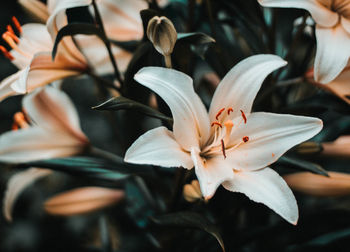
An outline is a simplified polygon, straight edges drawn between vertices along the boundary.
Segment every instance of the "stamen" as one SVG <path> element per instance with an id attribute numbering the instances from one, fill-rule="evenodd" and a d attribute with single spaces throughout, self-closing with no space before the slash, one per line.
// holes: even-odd
<path id="1" fill-rule="evenodd" d="M 15 33 L 11 25 L 7 25 L 7 31 L 11 33 L 15 34 Z"/>
<path id="2" fill-rule="evenodd" d="M 8 45 L 19 53 L 26 57 L 31 58 L 32 58 L 32 56 L 26 53 L 19 48 L 13 39 L 9 32 L 5 32 L 2 36 L 2 37 L 8 44 Z"/>
<path id="3" fill-rule="evenodd" d="M 6 34 L 6 36 L 9 36 L 17 43 L 21 42 L 20 41 L 18 37 L 13 33 L 9 31 L 8 31 L 3 34 Z"/>
<path id="4" fill-rule="evenodd" d="M 224 158 L 226 159 L 226 155 L 224 141 L 222 138 L 221 142 L 222 150 Z"/>
<path id="5" fill-rule="evenodd" d="M 241 139 L 245 142 L 248 142 L 249 141 L 249 137 L 247 136 L 245 136 Z"/>
<path id="6" fill-rule="evenodd" d="M 15 123 L 21 128 L 25 128 L 29 127 L 29 125 L 23 113 L 22 112 L 19 112 L 15 113 L 13 118 Z"/>
<path id="7" fill-rule="evenodd" d="M 215 118 L 217 119 L 215 120 L 219 120 L 219 118 L 218 118 L 225 109 L 226 108 L 221 108 L 223 109 L 220 109 L 218 113 L 217 113 Z"/>
<path id="8" fill-rule="evenodd" d="M 14 15 L 12 18 L 12 21 L 19 33 L 22 33 L 22 29 L 21 25 L 18 20 Z"/>
<path id="9" fill-rule="evenodd" d="M 240 109 L 241 114 L 245 124 L 246 124 L 247 120 L 245 113 L 241 110 Z"/>
<path id="10" fill-rule="evenodd" d="M 230 106 L 230 108 L 228 108 L 227 113 L 229 115 L 231 114 L 229 113 L 233 112 L 233 110 Z"/>
<path id="11" fill-rule="evenodd" d="M 218 127 L 222 128 L 222 124 L 218 122 L 214 122 L 211 124 L 211 128 L 212 127 L 215 125 L 220 126 Z"/>
<path id="12" fill-rule="evenodd" d="M 11 53 L 7 51 L 7 49 L 3 46 L 0 45 L 0 50 L 6 58 L 7 58 L 12 61 L 13 59 L 14 61 L 14 58 Z"/>

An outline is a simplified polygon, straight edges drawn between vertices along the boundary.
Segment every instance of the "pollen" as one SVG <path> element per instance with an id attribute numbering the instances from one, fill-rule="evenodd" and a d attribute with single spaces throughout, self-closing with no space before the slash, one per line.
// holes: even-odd
<path id="1" fill-rule="evenodd" d="M 15 33 L 11 25 L 7 25 L 7 28 L 6 26 L 7 31 L 13 34 L 15 34 Z"/>
<path id="2" fill-rule="evenodd" d="M 13 117 L 14 123 L 14 125 L 18 125 L 17 126 L 17 130 L 19 128 L 25 128 L 29 127 L 29 122 L 28 124 L 25 114 L 21 112 L 16 112 L 18 113 L 15 113 Z M 13 127 L 15 130 L 16 128 L 15 126 L 14 126 Z"/>
<path id="3" fill-rule="evenodd" d="M 218 113 L 217 113 L 215 117 L 217 121 L 218 119 L 219 121 L 219 117 L 221 114 L 225 109 L 226 108 L 221 108 L 223 109 L 220 109 Z"/>
<path id="4" fill-rule="evenodd" d="M 227 113 L 229 116 L 232 111 L 233 113 L 233 108 L 229 107 L 231 108 L 228 108 Z"/>
<path id="5" fill-rule="evenodd" d="M 22 34 L 22 29 L 21 25 L 18 20 L 14 15 L 12 18 L 12 21 L 14 25 L 20 34 L 21 32 Z"/>
<path id="6" fill-rule="evenodd" d="M 218 127 L 222 128 L 222 124 L 218 122 L 214 122 L 211 124 L 211 128 L 212 127 L 215 125 L 220 126 Z"/>
<path id="7" fill-rule="evenodd" d="M 247 123 L 247 119 L 245 114 L 242 109 L 241 111 L 240 109 L 241 114 L 245 124 Z"/>
<path id="8" fill-rule="evenodd" d="M 247 136 L 245 136 L 241 139 L 245 142 L 248 142 L 249 141 L 249 137 Z"/>

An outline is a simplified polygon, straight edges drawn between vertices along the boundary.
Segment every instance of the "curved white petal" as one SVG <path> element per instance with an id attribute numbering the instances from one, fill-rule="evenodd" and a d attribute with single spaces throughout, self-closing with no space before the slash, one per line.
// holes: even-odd
<path id="1" fill-rule="evenodd" d="M 225 144 L 227 148 L 235 145 L 241 143 L 238 147 L 226 151 L 228 161 L 231 162 L 232 167 L 238 170 L 253 170 L 265 167 L 274 162 L 288 150 L 294 146 L 316 135 L 322 128 L 322 121 L 319 119 L 311 117 L 297 116 L 292 115 L 257 112 L 250 115 L 247 120 L 247 124 L 241 123 L 238 127 L 233 129 L 229 144 Z M 242 140 L 247 135 L 249 139 L 246 143 Z"/>
<path id="2" fill-rule="evenodd" d="M 13 207 L 17 199 L 22 192 L 29 186 L 35 182 L 35 181 L 52 173 L 52 171 L 47 169 L 30 168 L 26 170 L 19 172 L 14 175 L 9 179 L 5 193 L 3 204 L 3 214 L 7 221 L 12 221 L 12 213 Z"/>
<path id="3" fill-rule="evenodd" d="M 52 87 L 48 86 L 38 92 L 33 93 L 28 95 L 24 97 L 23 102 L 23 107 L 35 124 L 48 130 L 53 131 L 58 130 L 69 133 L 76 137 L 77 139 L 81 139 L 83 143 L 88 141 L 86 137 L 81 130 L 78 114 L 72 102 L 68 96 L 64 92 Z"/>
<path id="4" fill-rule="evenodd" d="M 193 168 L 193 163 L 191 159 L 190 154 L 184 151 L 174 138 L 173 133 L 164 127 L 160 127 L 150 130 L 141 136 L 130 146 L 125 155 L 124 161 L 137 164 L 146 164 L 162 166 L 167 167 L 183 167 L 189 169 Z"/>
<path id="5" fill-rule="evenodd" d="M 204 161 L 200 155 L 199 156 L 199 151 L 194 148 L 191 151 L 191 157 L 193 161 L 195 168 L 196 175 L 198 179 L 203 196 L 206 199 L 210 199 L 214 194 L 217 189 L 224 181 L 232 179 L 234 175 L 231 164 L 225 160 L 223 156 L 214 157 Z"/>
<path id="6" fill-rule="evenodd" d="M 15 73 L 2 80 L 0 84 L 0 102 L 8 97 L 12 96 L 26 93 L 26 83 L 22 81 L 22 82 L 17 80 L 19 80 L 21 76 L 26 75 L 26 73 L 29 69 L 30 68 L 26 68 Z M 24 87 L 20 86 L 24 84 Z"/>
<path id="7" fill-rule="evenodd" d="M 337 24 L 338 20 L 338 14 L 332 11 L 328 8 L 323 5 L 316 0 L 258 0 L 261 5 L 265 7 L 272 7 L 289 8 L 293 8 L 304 9 L 310 12 L 311 15 L 317 24 L 321 25 L 325 27 L 331 27 Z"/>
<path id="8" fill-rule="evenodd" d="M 70 156 L 75 155 L 81 152 L 85 146 L 81 141 L 63 132 L 55 131 L 57 132 L 50 132 L 38 127 L 32 127 L 28 128 L 4 133 L 5 134 L 0 135 L 0 161 L 8 163 L 18 163 L 50 158 Z"/>
<path id="9" fill-rule="evenodd" d="M 190 77 L 183 73 L 172 69 L 157 67 L 143 67 L 134 77 L 134 79 L 143 85 L 149 88 L 160 96 L 169 106 L 173 116 L 174 120 L 173 130 L 175 138 L 185 150 L 190 151 L 192 147 L 198 147 L 205 143 L 209 136 L 210 125 L 207 111 L 204 106 L 198 95 L 194 92 L 192 80 Z"/>
<path id="10" fill-rule="evenodd" d="M 342 25 L 338 25 L 331 29 L 321 27 L 317 25 L 316 30 L 317 48 L 314 66 L 315 81 L 322 83 L 327 83 L 331 81 L 338 76 L 347 64 L 350 54 L 350 35 L 344 29 Z"/>
<path id="11" fill-rule="evenodd" d="M 347 32 L 348 33 L 350 34 L 350 21 L 349 19 L 342 16 L 341 17 L 341 24 L 343 27 Z"/>
<path id="12" fill-rule="evenodd" d="M 239 192 L 244 194 L 252 200 L 259 203 L 263 203 L 289 222 L 296 225 L 298 218 L 298 209 L 296 200 L 292 192 L 284 180 L 273 170 L 269 168 L 265 168 L 257 171 L 247 172 L 236 172 L 233 179 L 222 184 L 228 190 L 235 192 Z"/>
<path id="13" fill-rule="evenodd" d="M 215 92 L 211 104 L 209 113 L 211 121 L 215 121 L 215 116 L 221 108 L 225 108 L 227 109 L 231 107 L 233 111 L 230 115 L 233 117 L 238 116 L 241 109 L 246 113 L 250 113 L 252 105 L 256 95 L 260 88 L 262 83 L 266 77 L 268 75 L 273 71 L 287 64 L 288 63 L 276 55 L 262 54 L 249 57 L 239 63 L 231 69 L 220 83 Z M 224 117 L 228 114 L 224 113 L 221 117 L 224 122 Z"/>

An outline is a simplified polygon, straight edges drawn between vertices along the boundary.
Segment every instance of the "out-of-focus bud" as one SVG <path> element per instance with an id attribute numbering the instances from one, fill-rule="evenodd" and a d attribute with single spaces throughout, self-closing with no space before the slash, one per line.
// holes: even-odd
<path id="1" fill-rule="evenodd" d="M 350 158 L 350 136 L 341 136 L 332 142 L 328 142 L 322 143 L 323 151 L 322 150 L 322 155 L 333 156 L 335 157 Z"/>
<path id="2" fill-rule="evenodd" d="M 19 4 L 33 16 L 43 23 L 46 23 L 47 19 L 48 19 L 49 15 L 47 8 L 45 4 L 38 0 L 18 0 Z"/>
<path id="3" fill-rule="evenodd" d="M 164 56 L 166 61 L 166 65 L 168 66 L 167 62 L 167 58 L 170 58 L 170 56 L 173 51 L 177 38 L 177 33 L 175 28 L 172 22 L 167 18 L 163 16 L 161 17 L 155 16 L 148 22 L 147 31 L 147 36 L 154 46 L 156 50 Z"/>
<path id="4" fill-rule="evenodd" d="M 112 205 L 120 201 L 124 198 L 124 191 L 120 190 L 110 189 L 98 187 L 84 187 L 64 192 L 53 197 L 46 201 L 44 205 L 45 211 L 50 214 L 57 215 L 68 216 L 87 213 L 98 210 L 105 207 Z"/>
<path id="5" fill-rule="evenodd" d="M 202 191 L 201 193 L 200 186 L 198 180 L 194 180 L 190 183 L 192 184 L 186 184 L 183 189 L 183 194 L 186 201 L 190 202 L 194 202 L 203 198 Z"/>
<path id="6" fill-rule="evenodd" d="M 327 177 L 320 175 L 307 172 L 301 172 L 284 176 L 282 176 L 292 190 L 300 192 L 308 195 L 325 197 L 330 196 L 341 196 L 350 195 L 350 176 L 349 174 L 334 172 L 328 172 L 329 177 Z"/>
<path id="7" fill-rule="evenodd" d="M 313 154 L 318 153 L 322 151 L 322 147 L 320 143 L 314 142 L 304 142 L 296 147 L 296 151 L 301 154 Z"/>

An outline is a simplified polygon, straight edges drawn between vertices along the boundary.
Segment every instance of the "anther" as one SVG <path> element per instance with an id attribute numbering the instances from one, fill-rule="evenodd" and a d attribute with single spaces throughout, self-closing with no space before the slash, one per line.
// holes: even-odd
<path id="1" fill-rule="evenodd" d="M 24 114 L 22 112 L 19 112 L 15 113 L 13 118 L 15 123 L 21 128 L 25 128 L 29 127 L 29 125 Z"/>
<path id="2" fill-rule="evenodd" d="M 229 115 L 231 114 L 229 113 L 233 112 L 233 110 L 230 106 L 230 108 L 228 108 L 227 113 Z"/>
<path id="3" fill-rule="evenodd" d="M 244 110 L 240 110 L 241 114 L 245 124 L 246 124 L 247 120 L 245 113 L 242 111 Z"/>
<path id="4" fill-rule="evenodd" d="M 7 51 L 7 49 L 3 46 L 0 45 L 0 50 L 3 54 L 4 56 L 10 60 L 14 60 L 14 58 L 11 53 Z"/>
<path id="5" fill-rule="evenodd" d="M 220 126 L 218 127 L 222 128 L 222 124 L 218 122 L 214 122 L 211 124 L 211 128 L 212 127 L 215 125 Z"/>
<path id="6" fill-rule="evenodd" d="M 21 25 L 18 20 L 14 15 L 12 18 L 12 21 L 19 33 L 22 33 L 22 29 Z"/>
<path id="7" fill-rule="evenodd" d="M 248 142 L 249 141 L 249 137 L 247 136 L 245 136 L 241 139 L 245 142 Z"/>
<path id="8" fill-rule="evenodd" d="M 222 150 L 224 158 L 226 159 L 226 155 L 224 141 L 222 138 L 221 142 Z"/>
<path id="9" fill-rule="evenodd" d="M 11 25 L 7 25 L 7 31 L 11 33 L 15 34 L 15 33 Z"/>
<path id="10" fill-rule="evenodd" d="M 17 43 L 21 42 L 20 41 L 18 37 L 13 33 L 9 31 L 8 31 L 4 33 L 5 35 L 10 37 Z"/>
<path id="11" fill-rule="evenodd" d="M 215 120 L 219 120 L 219 118 L 218 118 L 225 109 L 226 108 L 221 108 L 223 109 L 220 109 L 218 113 L 217 113 L 215 118 L 217 119 Z"/>

